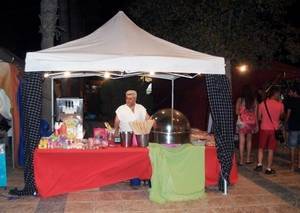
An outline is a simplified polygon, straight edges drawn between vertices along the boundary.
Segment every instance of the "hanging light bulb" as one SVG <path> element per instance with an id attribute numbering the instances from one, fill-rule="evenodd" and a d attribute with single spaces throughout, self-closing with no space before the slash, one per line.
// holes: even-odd
<path id="1" fill-rule="evenodd" d="M 49 73 L 45 73 L 44 76 L 44 78 L 48 78 L 49 77 Z"/>
<path id="2" fill-rule="evenodd" d="M 149 74 L 150 76 L 154 76 L 155 74 L 154 70 L 153 72 L 152 70 Z"/>
<path id="3" fill-rule="evenodd" d="M 111 77 L 111 74 L 109 72 L 105 72 L 104 74 L 104 78 L 107 79 Z"/>
<path id="4" fill-rule="evenodd" d="M 71 72 L 70 71 L 66 71 L 65 73 L 64 71 L 64 77 L 70 77 L 71 76 Z"/>

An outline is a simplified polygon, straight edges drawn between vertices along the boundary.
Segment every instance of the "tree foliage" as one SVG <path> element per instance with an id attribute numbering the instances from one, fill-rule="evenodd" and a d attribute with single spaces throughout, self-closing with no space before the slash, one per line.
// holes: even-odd
<path id="1" fill-rule="evenodd" d="M 255 0 L 251 1 L 237 0 L 156 0 L 150 1 L 146 0 L 137 0 L 129 6 L 129 14 L 141 27 L 155 35 L 189 48 L 215 55 L 222 56 L 234 62 L 248 61 L 254 63 L 271 61 L 275 59 L 280 60 L 293 59 L 293 63 L 299 60 L 299 55 L 294 50 L 295 45 L 299 45 L 299 37 L 297 38 L 296 28 L 292 29 L 289 25 L 286 24 L 287 10 L 296 0 L 287 1 L 283 0 Z M 289 58 L 292 54 L 294 58 Z"/>

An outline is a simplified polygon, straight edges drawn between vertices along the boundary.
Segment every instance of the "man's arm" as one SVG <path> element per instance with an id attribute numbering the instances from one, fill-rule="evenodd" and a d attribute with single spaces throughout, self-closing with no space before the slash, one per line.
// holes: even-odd
<path id="1" fill-rule="evenodd" d="M 290 117 L 291 111 L 291 109 L 288 109 L 287 112 L 285 120 L 285 126 L 287 126 L 288 121 Z"/>
<path id="2" fill-rule="evenodd" d="M 262 118 L 262 116 L 261 109 L 260 104 L 257 111 L 257 120 L 260 122 Z"/>
<path id="3" fill-rule="evenodd" d="M 119 132 L 120 125 L 120 121 L 117 115 L 116 114 L 114 122 L 115 134 L 118 134 Z"/>

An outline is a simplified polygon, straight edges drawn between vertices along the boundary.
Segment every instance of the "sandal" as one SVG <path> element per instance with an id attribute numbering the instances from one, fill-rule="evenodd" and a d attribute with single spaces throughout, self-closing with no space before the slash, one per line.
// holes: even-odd
<path id="1" fill-rule="evenodd" d="M 257 165 L 254 169 L 254 171 L 259 172 L 261 172 L 263 167 L 261 166 L 263 165 Z"/>
<path id="2" fill-rule="evenodd" d="M 269 175 L 277 173 L 276 172 L 276 171 L 272 169 L 268 170 L 269 169 L 265 170 L 265 174 Z"/>

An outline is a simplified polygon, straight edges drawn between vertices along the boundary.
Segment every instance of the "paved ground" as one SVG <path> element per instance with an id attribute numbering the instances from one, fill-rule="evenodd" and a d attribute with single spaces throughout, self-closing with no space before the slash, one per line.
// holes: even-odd
<path id="1" fill-rule="evenodd" d="M 240 167 L 239 172 L 239 183 L 230 187 L 228 196 L 224 196 L 214 188 L 208 188 L 205 198 L 194 201 L 170 203 L 161 205 L 153 203 L 149 201 L 147 188 L 143 187 L 138 190 L 132 190 L 127 182 L 99 189 L 95 189 L 67 194 L 47 199 L 41 199 L 37 197 L 24 197 L 14 200 L 7 200 L 7 191 L 0 189 L 0 212 L 35 212 L 39 213 L 50 212 L 103 212 L 107 213 L 114 212 L 160 212 L 164 213 L 169 212 L 193 212 L 197 213 L 202 212 L 220 212 L 224 213 L 229 212 L 261 212 L 265 213 L 286 212 L 300 212 L 300 172 L 290 172 L 288 168 L 288 154 L 286 149 L 281 148 L 279 155 L 276 158 L 274 167 L 277 171 L 277 175 L 268 176 L 262 173 L 257 173 L 253 171 L 254 165 Z M 21 169 L 10 170 L 8 176 L 8 187 L 22 186 L 23 180 L 23 173 Z"/>

